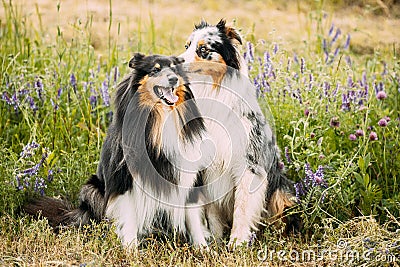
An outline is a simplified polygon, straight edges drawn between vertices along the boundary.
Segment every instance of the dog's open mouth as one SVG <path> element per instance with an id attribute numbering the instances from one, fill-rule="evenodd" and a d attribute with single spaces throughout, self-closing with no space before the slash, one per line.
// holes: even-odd
<path id="1" fill-rule="evenodd" d="M 154 92 L 160 99 L 164 101 L 164 103 L 170 106 L 174 105 L 178 100 L 178 96 L 176 96 L 173 92 L 174 88 L 170 87 L 154 86 L 153 88 Z"/>

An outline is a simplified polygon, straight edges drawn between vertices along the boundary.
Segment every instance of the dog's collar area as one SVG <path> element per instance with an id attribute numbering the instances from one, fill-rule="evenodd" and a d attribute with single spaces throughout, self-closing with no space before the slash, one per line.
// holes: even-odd
<path id="1" fill-rule="evenodd" d="M 178 100 L 180 98 L 173 93 L 174 89 L 173 87 L 169 87 L 157 86 L 157 85 L 153 87 L 154 92 L 158 98 L 160 98 L 166 105 L 171 106 L 175 104 Z"/>

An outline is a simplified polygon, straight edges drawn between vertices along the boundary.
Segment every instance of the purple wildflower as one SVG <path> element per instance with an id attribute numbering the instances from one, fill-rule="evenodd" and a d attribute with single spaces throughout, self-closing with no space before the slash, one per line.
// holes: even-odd
<path id="1" fill-rule="evenodd" d="M 35 114 L 36 112 L 38 109 L 38 108 L 35 104 L 34 99 L 30 96 L 28 96 L 27 99 L 28 102 L 30 107 L 34 112 Z"/>
<path id="2" fill-rule="evenodd" d="M 289 163 L 290 165 L 291 161 L 290 155 L 288 147 L 285 147 L 285 157 L 288 163 Z"/>
<path id="3" fill-rule="evenodd" d="M 375 82 L 374 81 L 373 87 L 376 94 L 378 94 L 379 90 L 378 84 Z"/>
<path id="4" fill-rule="evenodd" d="M 47 186 L 45 183 L 44 179 L 40 177 L 37 177 L 35 181 L 34 188 L 34 190 L 42 196 L 44 196 L 45 193 L 44 190 Z"/>
<path id="5" fill-rule="evenodd" d="M 293 59 L 296 64 L 299 64 L 298 58 L 296 53 L 293 54 Z"/>
<path id="6" fill-rule="evenodd" d="M 381 80 L 381 82 L 379 82 L 378 86 L 379 84 L 379 91 L 384 91 L 385 87 L 384 89 L 384 84 Z"/>
<path id="7" fill-rule="evenodd" d="M 29 90 L 25 89 L 20 89 L 22 90 L 18 90 L 18 95 L 20 96 L 24 96 L 29 94 Z"/>
<path id="8" fill-rule="evenodd" d="M 247 62 L 251 62 L 250 63 L 254 62 L 254 47 L 252 43 L 251 42 L 247 42 L 247 47 L 246 56 Z"/>
<path id="9" fill-rule="evenodd" d="M 20 158 L 29 158 L 33 156 L 36 150 L 40 145 L 34 141 L 32 143 L 28 143 L 28 144 L 24 146 L 20 154 Z"/>
<path id="10" fill-rule="evenodd" d="M 273 51 L 275 55 L 277 53 L 279 48 L 277 43 L 275 43 Z"/>
<path id="11" fill-rule="evenodd" d="M 270 63 L 271 62 L 270 57 L 270 55 L 268 51 L 267 50 L 264 54 L 264 62 L 266 63 Z"/>
<path id="12" fill-rule="evenodd" d="M 324 38 L 322 42 L 323 51 L 327 53 L 328 51 L 327 44 L 327 40 Z"/>
<path id="13" fill-rule="evenodd" d="M 350 56 L 346 56 L 345 59 L 346 62 L 349 67 L 352 67 L 352 62 Z"/>
<path id="14" fill-rule="evenodd" d="M 379 120 L 378 125 L 382 127 L 386 127 L 388 123 L 386 119 L 383 118 Z"/>
<path id="15" fill-rule="evenodd" d="M 20 102 L 16 93 L 14 93 L 11 97 L 11 102 L 13 105 L 14 106 L 14 110 L 16 110 L 17 111 L 19 107 Z"/>
<path id="16" fill-rule="evenodd" d="M 334 58 L 339 54 L 340 49 L 338 46 L 335 50 L 332 60 L 332 62 Z"/>
<path id="17" fill-rule="evenodd" d="M 310 133 L 310 138 L 315 138 L 316 134 L 313 132 Z"/>
<path id="18" fill-rule="evenodd" d="M 320 165 L 315 173 L 311 170 L 310 166 L 307 162 L 304 167 L 305 173 L 305 178 L 299 182 L 294 185 L 296 194 L 297 201 L 300 202 L 302 197 L 307 195 L 311 192 L 315 190 L 316 188 L 321 187 L 327 188 L 328 184 L 327 183 L 324 179 L 324 170 L 322 166 Z M 324 201 L 323 200 L 324 198 L 320 200 Z"/>
<path id="19" fill-rule="evenodd" d="M 350 109 L 350 100 L 348 96 L 348 94 L 343 93 L 342 96 L 342 103 L 341 107 L 343 111 L 349 111 Z"/>
<path id="20" fill-rule="evenodd" d="M 334 28 L 334 24 L 332 23 L 328 33 L 328 34 L 330 37 L 333 32 Z"/>
<path id="21" fill-rule="evenodd" d="M 355 133 L 356 136 L 363 136 L 364 135 L 364 131 L 361 129 L 357 129 Z"/>
<path id="22" fill-rule="evenodd" d="M 108 89 L 109 89 L 107 80 L 105 80 L 102 84 L 101 89 L 101 93 L 104 104 L 106 107 L 110 106 L 110 98 Z"/>
<path id="23" fill-rule="evenodd" d="M 334 128 L 339 128 L 340 126 L 340 122 L 338 117 L 334 117 L 332 118 L 331 118 L 330 122 L 330 126 Z"/>
<path id="24" fill-rule="evenodd" d="M 75 75 L 72 73 L 70 76 L 70 84 L 74 89 L 76 87 L 77 83 L 77 81 Z"/>
<path id="25" fill-rule="evenodd" d="M 259 82 L 258 81 L 257 77 L 256 76 L 253 80 L 253 84 L 254 84 L 256 88 L 256 92 L 260 92 L 261 90 L 261 86 Z"/>
<path id="26" fill-rule="evenodd" d="M 337 83 L 335 88 L 332 93 L 332 96 L 334 96 L 334 100 L 336 103 L 336 99 L 337 93 L 338 92 L 340 87 L 340 83 Z"/>
<path id="27" fill-rule="evenodd" d="M 57 99 L 60 99 L 61 95 L 63 90 L 62 87 L 60 87 L 57 92 Z"/>
<path id="28" fill-rule="evenodd" d="M 345 44 L 343 47 L 344 50 L 345 48 L 345 50 L 349 48 L 350 44 L 350 38 L 351 40 L 350 34 L 347 34 L 347 36 Z"/>
<path id="29" fill-rule="evenodd" d="M 366 71 L 363 71 L 362 76 L 361 82 L 361 86 L 363 87 L 367 86 L 367 78 Z"/>
<path id="30" fill-rule="evenodd" d="M 309 85 L 308 89 L 311 90 L 312 90 L 313 85 L 314 81 L 314 78 L 311 72 L 309 75 Z"/>
<path id="31" fill-rule="evenodd" d="M 324 51 L 325 58 L 324 62 L 328 64 L 329 56 L 329 55 L 328 51 Z M 330 61 L 329 63 L 331 63 Z"/>
<path id="32" fill-rule="evenodd" d="M 369 136 L 370 140 L 373 141 L 378 140 L 378 137 L 376 132 L 372 131 L 371 132 Z"/>
<path id="33" fill-rule="evenodd" d="M 41 163 L 39 163 L 30 168 L 26 169 L 21 172 L 22 175 L 27 176 L 33 176 L 38 174 L 38 171 L 41 166 Z"/>
<path id="34" fill-rule="evenodd" d="M 42 96 L 43 94 L 43 88 L 44 88 L 43 84 L 40 79 L 41 78 L 38 78 L 35 83 L 35 86 L 38 97 L 42 102 L 43 100 Z"/>
<path id="35" fill-rule="evenodd" d="M 332 45 L 337 39 L 340 35 L 341 33 L 341 31 L 338 27 L 336 31 L 336 32 L 331 42 Z"/>
<path id="36" fill-rule="evenodd" d="M 347 79 L 347 84 L 349 88 L 353 88 L 354 87 L 354 83 L 351 75 L 349 75 Z"/>
<path id="37" fill-rule="evenodd" d="M 275 81 L 276 79 L 276 75 L 274 71 L 272 69 L 270 77 L 271 75 Z"/>
<path id="38" fill-rule="evenodd" d="M 59 107 L 59 106 L 55 101 L 54 103 L 53 99 L 50 99 L 50 102 L 52 106 L 54 111 L 57 111 Z"/>
<path id="39" fill-rule="evenodd" d="M 90 105 L 93 107 L 95 107 L 97 104 L 97 99 L 96 95 L 92 95 L 94 94 L 90 95 L 89 100 Z"/>
<path id="40" fill-rule="evenodd" d="M 304 114 L 307 118 L 309 116 L 310 112 L 308 108 L 307 107 L 304 111 Z"/>
<path id="41" fill-rule="evenodd" d="M 2 95 L 2 99 L 9 105 L 13 105 L 13 102 L 8 93 L 9 92 L 4 91 Z"/>
<path id="42" fill-rule="evenodd" d="M 22 181 L 21 183 L 21 178 L 24 176 L 20 174 L 17 174 L 15 178 L 16 180 L 16 188 L 19 190 L 23 190 L 24 188 Z"/>
<path id="43" fill-rule="evenodd" d="M 376 98 L 379 100 L 382 100 L 386 98 L 387 98 L 387 96 L 385 92 L 384 91 L 380 91 L 376 94 Z"/>
<path id="44" fill-rule="evenodd" d="M 116 66 L 114 69 L 114 83 L 118 83 L 117 82 L 119 75 L 119 68 Z"/>
<path id="45" fill-rule="evenodd" d="M 357 138 L 358 137 L 354 134 L 350 134 L 349 137 L 349 138 L 351 141 L 355 141 Z"/>
<path id="46" fill-rule="evenodd" d="M 305 61 L 303 57 L 302 56 L 301 61 L 300 70 L 302 74 L 304 73 L 305 69 Z"/>
<path id="47" fill-rule="evenodd" d="M 314 180 L 317 185 L 320 185 L 327 186 L 326 181 L 324 181 L 324 179 L 323 166 L 319 165 L 317 170 L 314 174 Z"/>
<path id="48" fill-rule="evenodd" d="M 323 84 L 324 96 L 327 97 L 329 96 L 330 86 L 330 84 L 329 83 L 325 81 Z"/>
<path id="49" fill-rule="evenodd" d="M 47 179 L 49 182 L 53 181 L 54 177 L 54 173 L 52 169 L 50 169 L 48 170 Z"/>
<path id="50" fill-rule="evenodd" d="M 251 247 L 254 243 L 257 238 L 257 236 L 255 232 L 253 230 L 250 235 L 250 237 L 248 243 L 248 247 Z"/>
<path id="51" fill-rule="evenodd" d="M 291 60 L 292 59 L 288 58 L 287 65 L 287 72 L 290 72 L 291 64 Z"/>
<path id="52" fill-rule="evenodd" d="M 300 200 L 302 196 L 306 195 L 307 192 L 305 190 L 301 182 L 299 182 L 294 184 L 295 191 L 295 195 L 298 203 L 302 202 L 300 201 L 302 200 Z"/>

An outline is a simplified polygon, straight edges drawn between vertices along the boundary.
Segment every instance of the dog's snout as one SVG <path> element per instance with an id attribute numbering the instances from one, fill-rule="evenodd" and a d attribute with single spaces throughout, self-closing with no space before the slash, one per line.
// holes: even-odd
<path id="1" fill-rule="evenodd" d="M 178 77 L 175 75 L 170 75 L 169 77 L 168 75 L 168 80 L 170 85 L 172 86 L 176 85 L 178 81 Z"/>

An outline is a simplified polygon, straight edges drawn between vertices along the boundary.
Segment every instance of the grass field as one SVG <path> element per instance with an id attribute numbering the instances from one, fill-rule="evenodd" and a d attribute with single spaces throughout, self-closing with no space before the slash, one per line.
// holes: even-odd
<path id="1" fill-rule="evenodd" d="M 399 4 L 392 1 L 356 1 L 358 5 L 347 5 L 347 1 L 337 1 L 334 7 L 323 1 L 210 1 L 177 3 L 173 1 L 63 1 L 59 3 L 51 1 L 3 1 L 0 11 L 0 87 L 0 155 L 0 266 L 122 266 L 131 265 L 172 266 L 179 265 L 232 266 L 399 266 L 400 249 L 400 64 L 398 51 L 400 42 Z M 212 252 L 199 251 L 171 237 L 165 242 L 151 237 L 139 253 L 126 253 L 122 248 L 111 226 L 106 222 L 89 227 L 63 230 L 56 236 L 44 220 L 34 220 L 20 213 L 20 207 L 29 196 L 40 194 L 57 197 L 63 196 L 75 203 L 80 187 L 96 169 L 102 144 L 112 113 L 112 98 L 117 84 L 128 70 L 126 63 L 134 52 L 170 54 L 181 54 L 186 38 L 202 17 L 213 23 L 223 17 L 240 29 L 244 39 L 243 53 L 249 65 L 251 79 L 260 94 L 259 104 L 272 116 L 287 175 L 296 182 L 298 204 L 291 212 L 300 214 L 304 222 L 302 234 L 295 236 L 284 236 L 279 226 L 270 225 L 261 232 L 251 247 L 240 248 L 233 252 L 227 251 L 223 245 L 211 244 Z"/>

